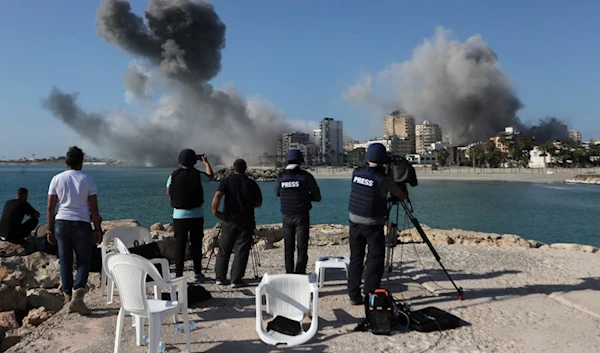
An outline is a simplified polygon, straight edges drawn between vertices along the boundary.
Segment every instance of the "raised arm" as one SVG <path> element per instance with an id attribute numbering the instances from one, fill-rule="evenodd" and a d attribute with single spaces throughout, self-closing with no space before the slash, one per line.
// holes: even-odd
<path id="1" fill-rule="evenodd" d="M 206 173 L 209 177 L 209 181 L 210 181 L 214 180 L 214 176 L 212 168 L 206 156 L 207 155 L 202 155 L 202 162 L 203 162 L 206 169 Z"/>

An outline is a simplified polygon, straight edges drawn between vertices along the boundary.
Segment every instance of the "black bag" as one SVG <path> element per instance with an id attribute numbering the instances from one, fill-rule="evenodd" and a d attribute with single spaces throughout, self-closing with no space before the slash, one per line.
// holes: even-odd
<path id="1" fill-rule="evenodd" d="M 438 330 L 442 331 L 443 330 L 456 328 L 461 325 L 461 319 L 440 309 L 433 307 L 427 307 L 420 310 L 414 311 L 410 313 L 410 327 L 415 330 L 421 332 L 429 332 Z"/>
<path id="2" fill-rule="evenodd" d="M 136 240 L 133 247 L 129 248 L 130 253 L 138 255 L 150 260 L 157 258 L 162 258 L 162 256 L 158 243 L 154 242 L 147 243 L 140 245 L 138 241 Z M 154 265 L 162 276 L 162 266 L 159 264 L 154 264 Z M 154 280 L 149 276 L 147 276 L 146 281 L 149 282 Z"/>
<path id="3" fill-rule="evenodd" d="M 373 334 L 380 335 L 390 335 L 396 320 L 395 321 L 394 301 L 390 292 L 386 289 L 381 288 L 379 289 L 375 289 L 373 293 L 368 293 L 365 303 L 366 319 L 367 323 Z"/>
<path id="4" fill-rule="evenodd" d="M 188 305 L 192 305 L 197 303 L 208 300 L 212 298 L 212 296 L 209 291 L 206 290 L 203 286 L 199 285 L 189 284 L 187 288 Z M 171 293 L 161 293 L 161 300 L 172 300 L 170 294 Z M 173 299 L 176 300 L 178 299 Z"/>
<path id="5" fill-rule="evenodd" d="M 100 273 L 102 270 L 102 261 L 101 248 L 98 248 L 94 241 L 92 245 L 91 254 L 90 267 L 89 272 L 94 273 Z"/>
<path id="6" fill-rule="evenodd" d="M 267 324 L 267 331 L 275 331 L 287 335 L 292 336 L 296 336 L 302 333 L 302 327 L 301 322 L 296 321 L 282 316 L 277 316 Z"/>

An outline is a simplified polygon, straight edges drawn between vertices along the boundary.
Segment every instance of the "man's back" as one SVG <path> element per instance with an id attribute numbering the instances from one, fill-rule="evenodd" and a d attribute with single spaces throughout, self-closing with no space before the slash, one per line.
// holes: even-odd
<path id="1" fill-rule="evenodd" d="M 78 170 L 68 170 L 54 176 L 51 181 L 48 194 L 51 195 L 57 195 L 58 199 L 58 211 L 56 215 L 56 219 L 75 221 L 89 221 L 90 215 L 88 200 L 88 196 L 97 194 L 96 184 L 94 178 Z"/>
<path id="2" fill-rule="evenodd" d="M 17 199 L 13 199 L 6 202 L 3 209 L 2 215 L 0 219 L 0 235 L 6 237 L 10 236 L 10 233 L 15 231 L 21 224 L 23 220 L 26 215 L 31 215 L 36 212 L 31 205 L 26 201 Z"/>
<path id="3" fill-rule="evenodd" d="M 254 227 L 255 226 L 254 211 L 255 205 L 262 202 L 262 193 L 257 183 L 243 174 L 233 174 L 221 180 L 218 190 L 223 192 L 225 198 L 224 203 L 224 213 L 226 216 L 226 221 Z"/>

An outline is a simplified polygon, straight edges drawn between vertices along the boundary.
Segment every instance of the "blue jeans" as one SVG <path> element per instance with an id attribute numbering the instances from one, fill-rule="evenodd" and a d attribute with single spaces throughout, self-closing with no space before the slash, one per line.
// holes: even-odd
<path id="1" fill-rule="evenodd" d="M 77 221 L 56 220 L 55 225 L 55 233 L 57 241 L 60 264 L 62 287 L 63 292 L 70 295 L 73 289 L 85 288 L 88 278 L 91 260 L 91 252 L 93 244 L 93 236 L 90 222 Z M 77 260 L 77 271 L 74 283 L 73 280 L 73 251 Z"/>

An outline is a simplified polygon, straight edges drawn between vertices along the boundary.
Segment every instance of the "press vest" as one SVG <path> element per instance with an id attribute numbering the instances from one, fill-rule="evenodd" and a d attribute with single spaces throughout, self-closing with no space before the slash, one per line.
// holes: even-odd
<path id="1" fill-rule="evenodd" d="M 279 174 L 276 182 L 279 184 L 280 191 L 281 213 L 285 215 L 297 215 L 307 213 L 312 207 L 310 199 L 310 194 L 306 182 L 306 178 L 307 172 L 295 167 L 294 169 L 286 169 Z"/>
<path id="2" fill-rule="evenodd" d="M 201 176 L 200 171 L 194 168 L 179 168 L 172 173 L 170 190 L 171 200 L 171 207 L 178 209 L 192 209 L 202 206 L 204 200 L 203 195 L 203 188 L 201 182 Z"/>
<path id="3" fill-rule="evenodd" d="M 358 216 L 372 218 L 376 218 L 387 217 L 388 213 L 386 195 L 382 194 L 379 187 L 386 175 L 377 168 L 369 167 L 364 167 L 353 170 L 352 182 L 349 206 L 349 212 Z"/>

